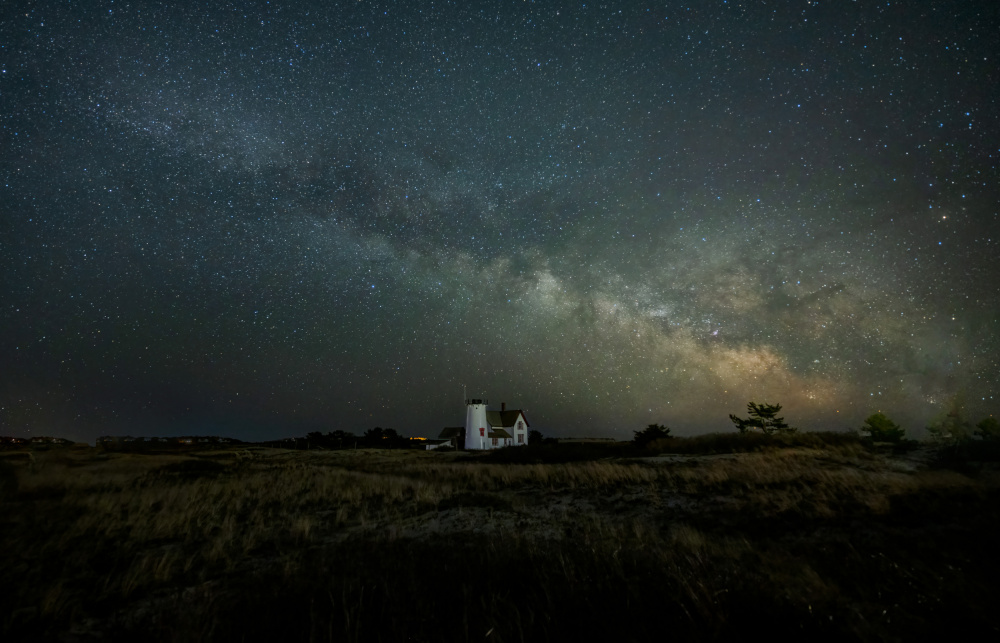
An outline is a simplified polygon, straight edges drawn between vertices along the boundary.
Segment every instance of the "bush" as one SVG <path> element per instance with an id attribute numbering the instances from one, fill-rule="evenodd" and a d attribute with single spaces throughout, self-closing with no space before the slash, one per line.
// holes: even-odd
<path id="1" fill-rule="evenodd" d="M 905 431 L 897 424 L 882 413 L 875 413 L 870 416 L 864 421 L 864 425 L 861 430 L 868 431 L 873 442 L 886 442 L 899 443 L 905 436 Z"/>
<path id="2" fill-rule="evenodd" d="M 956 394 L 947 401 L 944 409 L 931 423 L 927 428 L 932 440 L 939 443 L 956 444 L 971 441 L 973 434 L 973 424 L 965 418 L 965 404 L 964 395 Z"/>
<path id="3" fill-rule="evenodd" d="M 650 424 L 647 428 L 641 431 L 634 431 L 633 443 L 638 447 L 645 447 L 656 441 L 665 439 L 670 437 L 670 430 L 666 425 Z"/>
<path id="4" fill-rule="evenodd" d="M 993 417 L 988 417 L 980 421 L 976 426 L 976 434 L 984 440 L 993 441 L 1000 441 L 1000 421 Z"/>
<path id="5" fill-rule="evenodd" d="M 1000 462 L 1000 440 L 969 440 L 962 442 L 954 442 L 940 445 L 936 452 L 935 465 L 956 470 L 971 476 L 979 475 L 982 467 L 975 463 L 993 463 Z"/>

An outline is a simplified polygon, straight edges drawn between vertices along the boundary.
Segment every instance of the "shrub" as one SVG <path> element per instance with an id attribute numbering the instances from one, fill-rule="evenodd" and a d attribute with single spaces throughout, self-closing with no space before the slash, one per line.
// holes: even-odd
<path id="1" fill-rule="evenodd" d="M 933 441 L 954 444 L 966 442 L 972 439 L 972 423 L 965 418 L 965 406 L 964 395 L 956 394 L 946 402 L 946 407 L 931 423 L 927 429 Z"/>
<path id="2" fill-rule="evenodd" d="M 905 436 L 905 431 L 897 424 L 882 413 L 875 413 L 866 418 L 862 431 L 868 431 L 873 442 L 886 442 L 899 443 Z"/>
<path id="3" fill-rule="evenodd" d="M 670 430 L 666 425 L 650 424 L 647 428 L 641 431 L 634 431 L 633 443 L 639 447 L 644 447 L 649 445 L 655 441 L 662 440 L 670 437 Z"/>
<path id="4" fill-rule="evenodd" d="M 1000 422 L 994 417 L 988 417 L 980 421 L 976 426 L 976 434 L 984 440 L 995 441 L 1000 440 Z"/>

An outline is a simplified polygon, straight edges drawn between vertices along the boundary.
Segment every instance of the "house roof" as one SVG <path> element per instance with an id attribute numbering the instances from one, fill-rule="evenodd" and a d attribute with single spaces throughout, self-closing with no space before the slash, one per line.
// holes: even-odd
<path id="1" fill-rule="evenodd" d="M 439 435 L 439 438 L 444 439 L 449 439 L 457 437 L 461 437 L 464 433 L 465 429 L 464 427 L 445 427 Z"/>
<path id="2" fill-rule="evenodd" d="M 488 437 L 493 438 L 513 438 L 508 432 L 501 428 L 502 429 L 495 429 L 488 432 Z"/>
<path id="3" fill-rule="evenodd" d="M 515 427 L 519 416 L 523 417 L 526 426 L 530 426 L 526 417 L 521 410 L 507 410 L 503 411 L 486 411 L 487 420 L 492 427 Z"/>

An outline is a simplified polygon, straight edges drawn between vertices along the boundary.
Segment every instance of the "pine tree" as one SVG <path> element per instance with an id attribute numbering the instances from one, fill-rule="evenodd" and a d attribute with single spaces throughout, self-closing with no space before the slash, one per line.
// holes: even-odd
<path id="1" fill-rule="evenodd" d="M 758 429 L 767 435 L 777 432 L 783 432 L 790 433 L 796 430 L 785 423 L 783 417 L 777 417 L 777 413 L 781 410 L 782 406 L 778 404 L 771 405 L 766 403 L 758 404 L 751 401 L 747 406 L 749 418 L 743 419 L 731 414 L 728 416 L 741 433 L 746 433 L 752 429 Z"/>

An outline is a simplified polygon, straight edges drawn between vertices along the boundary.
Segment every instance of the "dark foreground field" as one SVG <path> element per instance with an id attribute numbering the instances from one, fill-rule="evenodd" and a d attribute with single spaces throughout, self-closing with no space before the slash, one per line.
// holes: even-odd
<path id="1" fill-rule="evenodd" d="M 1000 475 L 988 465 L 935 466 L 929 450 L 896 455 L 873 452 L 858 441 L 845 441 L 726 455 L 667 455 L 640 459 L 549 451 L 483 456 L 405 451 L 288 451 L 257 449 L 166 454 L 104 453 L 94 449 L 0 453 L 0 634 L 4 640 L 338 640 L 492 641 L 593 640 L 804 639 L 914 640 L 939 637 L 996 640 L 1000 630 Z"/>

